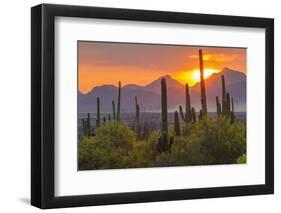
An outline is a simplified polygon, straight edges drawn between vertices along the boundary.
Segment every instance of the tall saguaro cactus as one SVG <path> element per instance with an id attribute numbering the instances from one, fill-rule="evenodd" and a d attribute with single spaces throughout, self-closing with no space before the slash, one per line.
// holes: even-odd
<path id="1" fill-rule="evenodd" d="M 231 113 L 231 106 L 230 99 L 230 95 L 228 92 L 226 95 L 226 116 L 229 117 Z"/>
<path id="2" fill-rule="evenodd" d="M 165 151 L 169 148 L 168 135 L 168 120 L 167 101 L 167 87 L 165 78 L 164 78 L 162 79 L 161 80 L 161 135 L 158 141 L 158 149 L 160 152 Z"/>
<path id="3" fill-rule="evenodd" d="M 121 103 L 121 83 L 119 80 L 118 87 L 118 96 L 117 111 L 117 121 L 120 121 L 120 109 L 121 105 L 120 107 Z"/>
<path id="4" fill-rule="evenodd" d="M 234 102 L 232 97 L 231 99 L 231 122 L 233 123 L 234 122 L 236 118 L 235 119 L 235 115 L 234 112 L 235 114 L 234 109 Z"/>
<path id="5" fill-rule="evenodd" d="M 97 99 L 97 114 L 96 123 L 96 127 L 100 127 L 100 100 L 98 96 Z"/>
<path id="6" fill-rule="evenodd" d="M 183 121 L 187 123 L 191 121 L 192 121 L 191 103 L 190 99 L 189 88 L 189 87 L 187 83 L 185 85 L 185 108 L 186 112 L 184 114 L 182 107 L 183 106 L 179 106 L 179 109 L 180 115 Z"/>
<path id="7" fill-rule="evenodd" d="M 180 129 L 179 116 L 177 111 L 176 110 L 174 115 L 175 117 L 174 131 L 176 136 L 180 136 Z"/>
<path id="8" fill-rule="evenodd" d="M 225 117 L 227 109 L 226 105 L 227 101 L 226 100 L 226 95 L 225 80 L 224 75 L 221 76 L 222 84 L 222 113 Z"/>
<path id="9" fill-rule="evenodd" d="M 219 97 L 217 95 L 216 98 L 216 102 L 217 114 L 218 118 L 220 116 L 222 112 L 221 109 L 221 105 L 219 101 Z"/>
<path id="10" fill-rule="evenodd" d="M 196 113 L 194 108 L 193 106 L 191 112 L 192 110 L 192 121 L 194 124 L 197 120 L 196 117 Z"/>
<path id="11" fill-rule="evenodd" d="M 88 113 L 87 116 L 87 135 L 90 139 L 91 133 L 91 122 L 90 113 Z"/>
<path id="12" fill-rule="evenodd" d="M 200 73 L 200 78 L 201 94 L 202 111 L 203 116 L 204 115 L 207 115 L 207 107 L 206 90 L 205 85 L 204 72 L 203 55 L 203 53 L 201 49 L 199 51 L 199 57 Z"/>
<path id="13" fill-rule="evenodd" d="M 135 96 L 135 100 L 136 114 L 136 131 L 139 136 L 140 126 L 139 120 L 140 114 L 140 108 L 138 103 L 137 96 Z"/>
<path id="14" fill-rule="evenodd" d="M 114 100 L 112 100 L 112 104 L 113 116 L 113 120 L 116 120 L 116 115 L 115 104 Z"/>

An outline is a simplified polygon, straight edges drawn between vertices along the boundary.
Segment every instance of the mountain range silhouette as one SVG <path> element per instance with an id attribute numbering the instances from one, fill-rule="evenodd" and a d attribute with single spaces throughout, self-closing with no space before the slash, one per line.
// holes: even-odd
<path id="1" fill-rule="evenodd" d="M 135 111 L 135 96 L 137 96 L 140 107 L 140 111 L 160 111 L 161 99 L 161 92 L 160 88 L 161 86 L 160 82 L 162 78 L 165 78 L 167 83 L 168 107 L 169 111 L 178 110 L 179 105 L 184 105 L 185 97 L 185 85 L 182 84 L 168 75 L 160 77 L 157 79 L 144 86 L 141 86 L 133 84 L 128 84 L 123 86 L 121 92 L 121 112 L 126 112 Z M 216 112 L 216 95 L 221 99 L 221 75 L 225 75 L 226 89 L 230 94 L 234 101 L 235 111 L 244 112 L 246 111 L 246 75 L 243 73 L 226 67 L 221 72 L 213 74 L 205 80 L 208 110 L 211 112 Z M 78 112 L 96 112 L 96 98 L 99 97 L 100 99 L 101 112 L 112 112 L 112 100 L 117 101 L 117 87 L 113 85 L 103 85 L 95 87 L 89 92 L 85 94 L 78 92 Z M 191 103 L 197 112 L 201 109 L 200 92 L 200 81 L 190 88 L 190 93 Z"/>

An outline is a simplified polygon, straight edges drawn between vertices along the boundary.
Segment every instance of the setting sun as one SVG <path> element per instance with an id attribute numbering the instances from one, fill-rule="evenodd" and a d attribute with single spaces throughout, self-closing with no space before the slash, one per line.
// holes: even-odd
<path id="1" fill-rule="evenodd" d="M 177 80 L 184 84 L 187 83 L 190 85 L 188 86 L 192 86 L 197 83 L 200 82 L 200 73 L 199 69 L 193 69 L 193 70 L 178 72 L 177 75 L 174 76 Z M 221 71 L 220 70 L 212 68 L 208 68 L 204 69 L 204 78 L 206 79 L 212 75 L 213 73 L 217 73 Z"/>
<path id="2" fill-rule="evenodd" d="M 196 69 L 192 71 L 192 75 L 191 77 L 193 81 L 198 82 L 200 81 L 200 70 L 198 69 Z M 218 73 L 219 71 L 220 70 L 212 69 L 204 69 L 204 79 L 206 79 L 214 73 Z"/>

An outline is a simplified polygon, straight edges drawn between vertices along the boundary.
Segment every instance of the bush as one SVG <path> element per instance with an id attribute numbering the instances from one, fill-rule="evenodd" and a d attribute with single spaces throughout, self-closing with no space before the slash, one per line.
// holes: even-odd
<path id="1" fill-rule="evenodd" d="M 225 164 L 236 163 L 236 159 L 242 154 L 246 153 L 246 129 L 245 125 L 237 121 L 233 123 L 228 119 L 227 119 L 222 116 L 217 121 L 213 122 L 210 117 L 205 117 L 202 121 L 198 122 L 194 125 L 192 125 L 191 133 L 189 137 L 190 143 L 197 143 L 201 144 L 201 151 L 209 163 L 210 164 Z"/>
<path id="2" fill-rule="evenodd" d="M 79 145 L 79 169 L 83 170 L 92 169 L 101 169 L 120 168 L 124 168 L 128 167 L 128 161 L 129 153 L 133 148 L 133 144 L 136 140 L 136 136 L 134 132 L 127 127 L 127 126 L 117 122 L 107 122 L 96 129 L 96 136 L 89 138 L 84 137 L 83 141 Z"/>
<path id="3" fill-rule="evenodd" d="M 165 152 L 158 152 L 156 148 L 160 135 L 160 131 L 155 131 L 150 134 L 146 140 L 137 140 L 134 132 L 127 126 L 115 121 L 111 122 L 107 122 L 96 129 L 94 137 L 84 137 L 81 143 L 79 143 L 79 170 L 102 169 L 125 168 L 158 167 L 171 166 L 205 165 L 218 164 L 225 164 L 246 163 L 246 125 L 237 121 L 233 123 L 222 116 L 217 120 L 213 121 L 208 117 L 203 118 L 200 122 L 193 123 L 183 128 L 187 131 L 181 136 L 175 136 L 172 127 L 169 128 L 169 136 L 174 135 L 174 142 L 169 151 Z"/>
<path id="4" fill-rule="evenodd" d="M 238 159 L 237 157 L 236 162 L 238 164 L 245 164 L 246 162 L 246 154 L 241 155 Z"/>
<path id="5" fill-rule="evenodd" d="M 180 137 L 175 137 L 175 139 L 174 143 L 171 148 L 170 152 L 162 153 L 158 155 L 156 159 L 155 166 L 180 166 L 195 165 L 199 165 L 204 164 L 204 157 L 201 152 L 200 150 L 201 146 L 200 143 L 192 143 L 188 141 L 188 137 L 184 136 L 178 136 Z"/>

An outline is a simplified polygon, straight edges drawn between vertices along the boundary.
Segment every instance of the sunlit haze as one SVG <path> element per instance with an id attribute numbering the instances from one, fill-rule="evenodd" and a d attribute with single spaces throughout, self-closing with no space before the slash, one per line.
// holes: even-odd
<path id="1" fill-rule="evenodd" d="M 181 83 L 187 83 L 191 86 L 200 81 L 198 50 L 202 48 L 204 63 L 204 75 L 205 79 L 214 73 L 220 72 L 225 67 L 245 73 L 246 73 L 246 48 L 230 48 L 204 47 L 172 45 L 158 45 L 146 44 L 124 43 L 96 42 L 79 42 L 78 44 L 78 55 L 79 91 L 86 93 L 96 86 L 107 84 L 117 85 L 118 81 L 122 81 L 122 85 L 130 84 L 145 85 L 158 78 L 165 75 L 169 75 Z"/>

